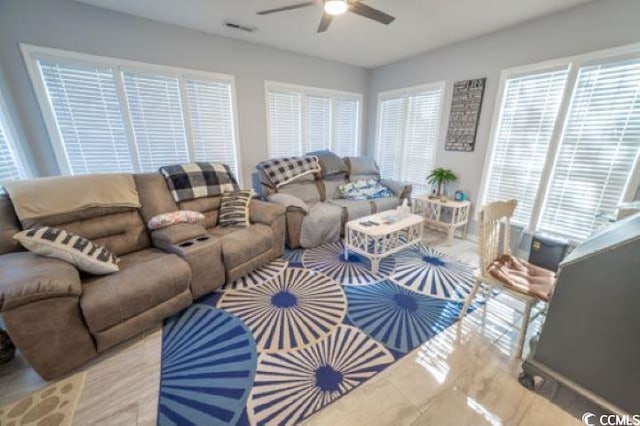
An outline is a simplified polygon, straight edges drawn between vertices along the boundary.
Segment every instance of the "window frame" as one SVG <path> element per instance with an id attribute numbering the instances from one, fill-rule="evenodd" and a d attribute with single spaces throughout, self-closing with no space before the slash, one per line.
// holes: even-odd
<path id="1" fill-rule="evenodd" d="M 42 58 L 70 65 L 81 65 L 102 66 L 111 68 L 113 75 L 123 122 L 135 173 L 141 173 L 135 139 L 122 73 L 126 71 L 148 73 L 178 78 L 183 121 L 190 161 L 194 161 L 195 146 L 186 89 L 186 80 L 200 80 L 226 83 L 230 85 L 232 117 L 234 122 L 232 128 L 234 149 L 238 174 L 237 178 L 242 185 L 243 170 L 238 118 L 237 93 L 234 75 L 136 61 L 39 46 L 20 42 L 20 48 L 51 142 L 60 172 L 64 175 L 71 175 L 71 167 L 67 158 L 63 140 L 58 128 L 55 116 L 50 104 L 44 80 L 38 62 Z"/>
<path id="2" fill-rule="evenodd" d="M 555 168 L 572 101 L 577 86 L 579 72 L 581 67 L 600 63 L 608 59 L 612 61 L 628 58 L 640 57 L 640 43 L 633 44 L 550 60 L 528 65 L 515 67 L 502 70 L 495 102 L 488 145 L 485 157 L 479 197 L 480 205 L 486 204 L 493 160 L 497 146 L 497 140 L 502 114 L 502 107 L 506 93 L 506 84 L 509 79 L 515 78 L 538 72 L 546 72 L 561 68 L 568 68 L 568 73 L 561 101 L 551 137 L 548 149 L 529 224 L 525 224 L 524 228 L 527 233 L 532 234 L 539 230 L 546 201 L 546 194 L 550 187 L 555 172 Z M 640 158 L 631 172 L 622 195 L 622 202 L 632 201 L 635 194 L 633 188 L 640 186 Z M 575 243 L 580 240 L 571 240 Z"/>
<path id="3" fill-rule="evenodd" d="M 27 160 L 27 151 L 23 142 L 18 136 L 18 134 L 11 117 L 9 115 L 9 110 L 8 105 L 5 100 L 4 96 L 0 91 L 0 128 L 4 131 L 7 143 L 16 163 L 20 179 L 29 179 L 34 177 L 35 175 L 31 165 Z M 0 185 L 0 195 L 4 192 L 2 189 L 2 185 Z"/>
<path id="4" fill-rule="evenodd" d="M 378 161 L 381 147 L 380 143 L 382 122 L 382 103 L 386 98 L 409 97 L 414 94 L 428 91 L 441 90 L 441 94 L 437 120 L 438 125 L 436 132 L 436 145 L 434 148 L 434 162 L 437 163 L 438 151 L 443 133 L 443 125 L 445 98 L 447 97 L 447 80 L 439 80 L 441 81 L 416 85 L 403 88 L 379 92 L 377 96 L 376 113 L 375 143 L 374 152 L 374 159 Z M 405 102 L 404 109 L 405 119 L 403 125 L 403 140 L 407 130 L 408 124 L 408 112 L 409 102 Z M 403 141 L 402 156 L 404 158 L 406 154 L 406 145 Z"/>
<path id="5" fill-rule="evenodd" d="M 306 136 L 305 113 L 306 109 L 304 99 L 306 95 L 325 97 L 329 97 L 332 101 L 330 131 L 330 136 L 332 143 L 334 135 L 335 110 L 333 107 L 333 102 L 336 98 L 343 97 L 350 97 L 358 99 L 358 110 L 356 152 L 356 156 L 363 152 L 363 111 L 364 95 L 360 93 L 315 87 L 269 80 L 265 80 L 264 87 L 264 94 L 268 157 L 272 159 L 273 145 L 271 127 L 269 103 L 269 96 L 270 90 L 281 90 L 285 91 L 296 92 L 301 95 L 301 135 L 303 144 Z M 333 150 L 333 147 L 328 148 Z"/>

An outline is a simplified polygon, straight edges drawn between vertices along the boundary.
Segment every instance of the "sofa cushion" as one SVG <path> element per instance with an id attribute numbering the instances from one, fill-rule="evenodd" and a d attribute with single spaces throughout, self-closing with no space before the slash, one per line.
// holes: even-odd
<path id="1" fill-rule="evenodd" d="M 106 329 L 144 312 L 178 295 L 189 288 L 191 273 L 188 263 L 176 255 L 166 253 L 156 249 L 147 249 L 121 257 L 119 272 L 108 276 L 100 277 L 86 277 L 83 281 L 83 290 L 80 300 L 81 308 L 87 324 L 91 332 L 95 333 Z"/>
<path id="2" fill-rule="evenodd" d="M 119 256 L 149 248 L 151 244 L 148 231 L 139 210 L 126 207 L 109 208 L 97 207 L 70 213 L 32 220 L 26 220 L 23 224 L 24 229 L 43 226 L 52 226 L 81 236 L 90 240 L 95 243 L 109 247 L 113 253 Z"/>
<path id="3" fill-rule="evenodd" d="M 79 270 L 98 275 L 110 274 L 118 271 L 118 259 L 108 247 L 96 244 L 87 239 L 61 229 L 46 226 L 22 231 L 14 236 L 25 248 L 32 252 L 44 256 L 62 260 L 76 266 Z"/>
<path id="4" fill-rule="evenodd" d="M 219 209 L 221 202 L 221 196 L 215 196 L 213 197 L 201 198 L 178 203 L 179 209 L 198 211 L 202 213 L 206 218 L 200 223 L 206 228 L 217 226 L 218 220 Z"/>
<path id="5" fill-rule="evenodd" d="M 373 200 L 369 200 L 375 205 L 375 212 L 381 212 L 395 209 L 399 204 L 398 197 L 388 197 L 386 198 L 381 198 Z"/>
<path id="6" fill-rule="evenodd" d="M 321 201 L 321 195 L 316 184 L 315 179 L 312 180 L 302 179 L 282 186 L 278 189 L 278 192 L 291 195 L 300 199 L 307 203 Z"/>
<path id="7" fill-rule="evenodd" d="M 208 229 L 209 234 L 220 239 L 222 244 L 222 251 L 225 268 L 230 269 L 234 268 L 270 250 L 272 246 L 273 232 L 272 228 L 266 225 L 260 224 L 253 224 L 246 228 L 242 227 L 217 227 Z"/>
<path id="8" fill-rule="evenodd" d="M 510 255 L 506 254 L 500 257 L 493 262 L 488 269 L 489 274 L 511 289 L 530 296 L 536 297 L 544 301 L 548 301 L 551 297 L 553 293 L 555 285 L 555 273 Z"/>
<path id="9" fill-rule="evenodd" d="M 359 156 L 357 157 L 347 157 L 346 162 L 349 169 L 349 180 L 352 182 L 362 179 L 371 179 L 380 180 L 380 174 L 379 169 L 376 163 L 373 159 L 366 157 Z"/>
<path id="10" fill-rule="evenodd" d="M 372 214 L 372 203 L 368 200 L 354 200 L 337 199 L 333 200 L 329 200 L 328 203 L 342 207 L 346 212 L 346 220 L 348 221 L 360 218 Z"/>
<path id="11" fill-rule="evenodd" d="M 339 187 L 347 182 L 346 177 L 342 175 L 335 175 L 337 176 L 332 176 L 324 179 L 323 181 L 325 190 L 325 196 L 326 200 L 336 199 L 338 198 L 342 198 L 341 193 L 340 195 Z"/>
<path id="12" fill-rule="evenodd" d="M 316 156 L 320 163 L 322 176 L 324 177 L 336 175 L 343 175 L 347 173 L 347 166 L 343 159 L 334 153 L 328 150 L 321 150 L 308 153 L 306 155 Z"/>
<path id="13" fill-rule="evenodd" d="M 140 211 L 146 223 L 153 217 L 160 214 L 173 212 L 178 209 L 168 188 L 164 177 L 157 172 L 152 173 L 138 173 L 133 175 L 138 192 L 141 205 Z"/>

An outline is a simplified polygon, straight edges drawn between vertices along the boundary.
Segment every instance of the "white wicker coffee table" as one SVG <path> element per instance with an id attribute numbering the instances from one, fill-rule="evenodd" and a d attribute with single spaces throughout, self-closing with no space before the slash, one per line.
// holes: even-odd
<path id="1" fill-rule="evenodd" d="M 377 273 L 379 265 L 381 259 L 421 242 L 423 233 L 423 216 L 411 214 L 404 218 L 388 224 L 384 217 L 395 216 L 395 210 L 389 210 L 347 222 L 345 229 L 345 250 L 344 255 L 346 260 L 350 251 L 368 258 L 371 262 L 372 273 Z M 365 226 L 366 222 L 373 222 L 378 225 Z"/>

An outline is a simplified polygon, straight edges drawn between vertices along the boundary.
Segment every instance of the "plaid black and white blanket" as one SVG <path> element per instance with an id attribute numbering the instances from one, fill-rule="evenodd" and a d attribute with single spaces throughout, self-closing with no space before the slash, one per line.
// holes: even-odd
<path id="1" fill-rule="evenodd" d="M 257 168 L 263 171 L 267 177 L 276 188 L 281 186 L 299 177 L 307 174 L 320 172 L 321 168 L 317 156 L 305 156 L 303 157 L 291 157 L 275 159 L 264 161 L 258 164 Z"/>
<path id="2" fill-rule="evenodd" d="M 199 198 L 220 195 L 227 191 L 238 191 L 239 187 L 235 178 L 227 165 L 219 163 L 196 162 L 187 164 L 166 166 L 160 168 L 160 172 L 164 177 L 175 201 L 178 202 Z"/>

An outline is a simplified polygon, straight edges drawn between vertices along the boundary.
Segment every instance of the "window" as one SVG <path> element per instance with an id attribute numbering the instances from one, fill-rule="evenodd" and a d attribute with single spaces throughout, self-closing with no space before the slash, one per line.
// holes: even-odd
<path id="1" fill-rule="evenodd" d="M 360 142 L 360 122 L 362 102 L 362 95 L 266 82 L 267 101 L 267 113 L 269 129 L 269 157 L 299 156 L 311 151 L 329 149 L 342 157 L 358 155 Z"/>
<path id="2" fill-rule="evenodd" d="M 151 172 L 164 165 L 194 161 L 222 162 L 228 165 L 239 179 L 238 147 L 233 77 L 82 54 L 26 45 L 22 45 L 23 52 L 57 157 L 61 170 L 67 174 L 77 174 L 115 172 Z"/>
<path id="3" fill-rule="evenodd" d="M 183 110 L 180 99 L 179 82 L 175 76 L 167 76 L 138 72 L 125 71 L 122 73 L 130 117 L 141 171 L 146 172 L 156 171 L 163 165 L 189 162 L 189 157 L 186 134 L 183 118 Z"/>
<path id="4" fill-rule="evenodd" d="M 512 222 L 527 226 L 530 222 L 549 146 L 554 128 L 568 73 L 568 66 L 561 69 L 528 74 L 518 77 L 511 78 L 506 81 L 491 165 L 489 171 L 489 183 L 486 196 L 487 202 L 510 199 L 518 199 L 518 204 Z"/>
<path id="5" fill-rule="evenodd" d="M 270 157 L 283 157 L 295 155 L 301 155 L 303 150 L 302 143 L 301 95 L 297 93 L 290 93 L 273 90 L 268 93 L 268 107 L 270 136 Z"/>
<path id="6" fill-rule="evenodd" d="M 224 82 L 186 78 L 185 81 L 187 89 L 187 101 L 189 108 L 190 126 L 192 133 L 196 161 L 206 161 L 211 158 L 216 158 L 218 162 L 228 164 L 237 176 L 238 170 L 237 158 L 239 154 L 237 150 L 237 144 L 228 142 L 237 140 L 236 134 L 234 112 L 230 107 L 234 104 L 231 84 Z"/>
<path id="7" fill-rule="evenodd" d="M 638 154 L 640 150 L 640 57 L 580 67 L 569 111 L 541 217 L 540 229 L 577 237 L 581 239 L 586 238 L 599 226 L 598 219 L 600 215 L 615 217 L 617 206 L 621 203 L 634 168 L 638 166 Z"/>
<path id="8" fill-rule="evenodd" d="M 378 128 L 376 146 L 376 159 L 380 167 L 382 177 L 413 183 L 414 194 L 424 194 L 429 192 L 430 186 L 426 181 L 427 174 L 434 167 L 440 122 L 440 117 L 442 106 L 444 83 L 433 84 L 416 88 L 380 94 L 378 106 Z"/>
<path id="9" fill-rule="evenodd" d="M 15 137 L 12 131 L 6 111 L 4 101 L 0 95 L 0 193 L 3 193 L 2 183 L 22 179 L 26 177 L 26 172 L 19 157 Z"/>
<path id="10" fill-rule="evenodd" d="M 73 174 L 85 174 L 103 172 L 133 172 L 133 165 L 120 108 L 118 96 L 112 68 L 98 65 L 66 65 L 48 60 L 43 60 L 39 63 L 43 79 L 46 83 L 47 93 L 60 137 L 64 142 L 64 152 Z"/>
<path id="11" fill-rule="evenodd" d="M 555 69 L 542 68 L 512 77 L 506 72 L 499 118 L 495 125 L 488 177 L 484 193 L 484 200 L 517 198 L 520 206 L 513 220 L 533 230 L 539 229 L 564 236 L 574 241 L 583 240 L 605 224 L 608 217 L 615 217 L 619 203 L 630 200 L 638 182 L 640 145 L 640 45 L 587 55 L 556 62 Z M 529 85 L 525 97 L 523 86 Z"/>
<path id="12" fill-rule="evenodd" d="M 342 157 L 359 155 L 359 146 L 360 100 L 352 97 L 347 97 L 337 96 L 333 102 L 334 115 L 333 126 L 333 134 L 332 149 Z"/>

